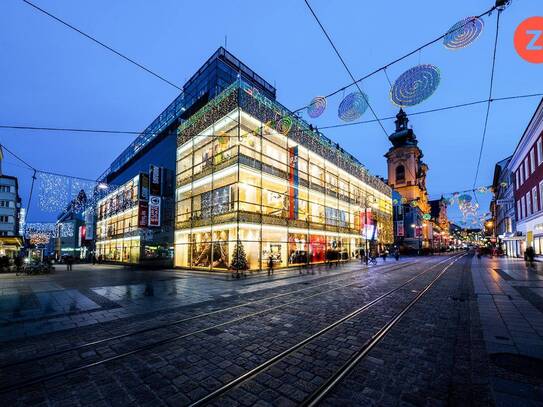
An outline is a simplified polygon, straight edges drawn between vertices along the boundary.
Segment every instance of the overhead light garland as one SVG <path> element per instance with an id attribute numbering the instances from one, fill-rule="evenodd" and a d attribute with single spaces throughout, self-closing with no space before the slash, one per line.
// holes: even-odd
<path id="1" fill-rule="evenodd" d="M 275 127 L 278 132 L 286 136 L 290 131 L 292 127 L 293 123 L 293 122 L 290 116 L 285 116 L 278 121 Z"/>
<path id="2" fill-rule="evenodd" d="M 447 49 L 456 50 L 467 47 L 473 43 L 478 38 L 482 32 L 484 27 L 484 22 L 481 18 L 475 17 L 468 17 L 458 22 L 451 27 L 443 39 L 443 44 Z"/>
<path id="3" fill-rule="evenodd" d="M 361 117 L 365 112 L 368 108 L 368 96 L 361 92 L 354 92 L 347 95 L 341 102 L 338 109 L 338 115 L 341 120 L 348 122 L 353 121 Z"/>
<path id="4" fill-rule="evenodd" d="M 81 212 L 93 208 L 97 200 L 115 190 L 118 187 L 110 184 L 61 175 L 42 172 L 37 172 L 38 188 L 38 201 L 39 207 L 43 212 L 54 213 L 58 213 L 70 208 L 77 212 Z"/>
<path id="5" fill-rule="evenodd" d="M 438 68 L 432 65 L 426 64 L 416 66 L 403 73 L 394 83 L 390 91 L 390 97 L 392 102 L 399 107 L 413 106 L 421 103 L 432 95 L 440 84 L 440 72 Z"/>
<path id="6" fill-rule="evenodd" d="M 307 108 L 307 112 L 310 118 L 316 118 L 322 115 L 325 110 L 327 106 L 327 100 L 326 98 L 321 96 L 316 96 L 318 97 L 313 98 L 310 104 Z"/>

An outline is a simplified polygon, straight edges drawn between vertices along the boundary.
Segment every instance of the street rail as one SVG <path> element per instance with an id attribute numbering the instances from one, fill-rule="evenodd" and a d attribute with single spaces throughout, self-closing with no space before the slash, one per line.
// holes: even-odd
<path id="1" fill-rule="evenodd" d="M 312 394 L 304 404 L 308 402 L 313 406 L 313 400 L 317 403 L 366 355 L 411 308 L 442 276 L 448 268 L 466 254 L 461 254 L 450 257 L 431 266 L 426 270 L 417 274 L 393 289 L 381 295 L 345 316 L 335 321 L 324 328 L 287 349 L 262 363 L 191 404 L 190 407 L 198 407 L 207 405 L 229 391 L 240 386 L 284 359 L 316 339 L 347 321 L 366 311 L 394 293 L 416 280 L 420 277 L 428 273 L 436 267 L 451 260 L 451 262 L 442 270 L 438 274 L 412 301 L 397 314 L 366 343 L 364 344 L 363 349 L 355 354 L 356 361 L 346 364 L 349 366 L 344 366 Z M 363 355 L 359 356 L 362 351 Z"/>
<path id="2" fill-rule="evenodd" d="M 360 280 L 341 285 L 290 301 L 231 319 L 227 321 L 189 332 L 149 343 L 121 353 L 92 362 L 85 363 L 78 366 L 61 370 L 5 386 L 0 387 L 0 394 L 18 390 L 63 376 L 121 359 L 156 347 L 215 329 L 224 326 L 258 316 L 274 310 L 292 305 L 314 297 L 360 284 Z M 70 348 L 62 349 L 34 357 L 14 362 L 1 366 L 0 370 L 18 365 L 30 363 L 95 345 L 171 326 L 246 306 L 279 298 L 327 285 L 336 284 L 357 277 L 350 275 L 343 278 L 329 281 L 316 285 L 295 290 L 233 306 L 220 309 L 159 325 L 90 342 Z M 411 264 L 418 264 L 415 262 L 407 262 L 384 270 L 388 272 L 399 269 Z M 415 277 L 426 273 L 427 271 L 417 274 Z M 359 271 L 363 269 L 352 270 Z"/>

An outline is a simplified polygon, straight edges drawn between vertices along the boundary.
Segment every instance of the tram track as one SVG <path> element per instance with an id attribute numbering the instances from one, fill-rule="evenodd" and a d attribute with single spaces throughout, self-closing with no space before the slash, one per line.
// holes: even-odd
<path id="1" fill-rule="evenodd" d="M 248 319 L 291 305 L 328 293 L 360 284 L 359 280 L 348 284 L 341 285 L 274 306 L 200 329 L 197 329 L 187 333 L 152 342 L 143 346 L 89 363 L 84 363 L 78 366 L 47 374 L 5 386 L 0 387 L 0 394 L 18 390 L 50 380 L 114 361 L 169 343 Z M 287 296 L 310 290 L 327 285 L 333 285 L 358 277 L 350 275 L 344 278 L 336 279 L 312 286 L 241 304 L 208 312 L 157 326 L 94 341 L 67 349 L 63 349 L 49 353 L 3 365 L 0 370 L 23 364 L 29 364 L 52 357 L 79 350 L 110 341 L 124 338 L 175 325 L 228 311 Z M 382 271 L 389 272 L 403 268 L 411 264 L 421 264 L 416 262 L 407 262 Z M 416 277 L 427 272 L 427 270 L 414 276 Z M 442 263 L 438 261 L 432 268 Z M 362 270 L 358 269 L 353 272 Z"/>
<path id="2" fill-rule="evenodd" d="M 400 290 L 428 273 L 434 268 L 450 260 L 450 263 L 445 266 L 412 300 L 388 321 L 373 335 L 337 371 L 323 383 L 305 400 L 300 404 L 306 406 L 315 406 L 371 351 L 404 316 L 441 278 L 449 268 L 465 255 L 461 254 L 432 265 L 429 269 L 412 277 L 400 285 L 374 299 L 341 318 L 328 325 L 322 329 L 269 359 L 227 383 L 191 404 L 190 407 L 198 407 L 208 405 L 223 396 L 227 395 L 229 391 L 235 389 L 252 380 L 259 375 L 319 338 L 348 321 L 365 312 Z"/>
<path id="3" fill-rule="evenodd" d="M 83 350 L 90 347 L 104 344 L 110 342 L 166 328 L 207 317 L 238 309 L 292 295 L 322 287 L 323 286 L 336 284 L 348 280 L 357 278 L 357 276 L 351 274 L 365 269 L 353 269 L 348 275 L 334 276 L 324 276 L 328 281 L 302 288 L 293 290 L 259 299 L 253 300 L 227 307 L 221 308 L 211 311 L 202 313 L 189 317 L 177 319 L 176 320 L 146 328 L 111 336 L 104 338 L 84 343 L 76 346 L 42 354 L 37 356 L 13 361 L 0 365 L 0 371 L 23 364 L 35 362 L 48 358 L 72 352 Z M 414 261 L 410 261 L 386 269 L 378 268 L 378 269 L 386 272 L 390 272 L 418 263 Z M 296 284 L 307 284 L 303 282 Z M 341 287 L 348 287 L 350 284 Z"/>

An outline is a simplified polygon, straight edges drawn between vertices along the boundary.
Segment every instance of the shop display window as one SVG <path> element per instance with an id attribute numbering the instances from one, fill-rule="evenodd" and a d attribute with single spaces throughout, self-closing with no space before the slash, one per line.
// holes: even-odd
<path id="1" fill-rule="evenodd" d="M 355 255 L 365 242 L 358 237 L 363 225 L 360 217 L 366 207 L 371 207 L 376 219 L 383 222 L 392 216 L 392 210 L 387 197 L 367 184 L 364 179 L 355 179 L 337 164 L 310 150 L 294 138 L 288 138 L 277 132 L 273 125 L 263 123 L 243 112 L 234 111 L 229 117 L 224 117 L 189 141 L 178 148 L 177 189 L 177 221 L 184 222 L 176 232 L 175 266 L 209 269 L 228 269 L 238 241 L 245 251 L 250 270 L 266 269 L 270 256 L 277 267 L 326 261 L 326 251 L 333 251 L 341 261 Z M 293 167 L 289 165 L 290 147 L 298 147 L 296 182 L 292 174 Z M 230 211 L 234 216 L 236 211 L 244 212 L 237 217 L 220 216 Z M 229 227 L 221 237 L 213 229 Z M 183 174 L 196 174 L 203 171 L 202 175 L 188 179 Z M 379 240 L 386 234 L 386 227 L 380 227 Z M 192 229 L 201 231 L 209 227 L 210 231 L 193 233 Z M 291 206 L 290 198 L 296 199 L 297 205 Z M 294 218 L 291 212 L 294 207 L 297 211 Z"/>

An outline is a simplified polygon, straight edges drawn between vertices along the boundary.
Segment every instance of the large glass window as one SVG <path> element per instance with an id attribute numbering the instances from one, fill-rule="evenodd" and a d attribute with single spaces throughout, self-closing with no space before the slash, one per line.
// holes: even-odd
<path id="1" fill-rule="evenodd" d="M 232 261 L 242 246 L 249 269 L 266 269 L 270 259 L 276 267 L 325 261 L 327 254 L 338 260 L 345 260 L 356 254 L 357 244 L 362 246 L 360 214 L 370 207 L 373 215 L 383 225 L 379 233 L 379 239 L 387 235 L 385 222 L 389 219 L 392 230 L 392 207 L 390 199 L 365 183 L 366 178 L 357 178 L 330 161 L 279 133 L 268 124 L 262 123 L 244 113 L 234 112 L 196 135 L 177 150 L 175 266 L 214 270 L 230 269 Z M 292 158 L 297 149 L 297 170 Z M 388 239 L 392 242 L 392 231 Z"/>

